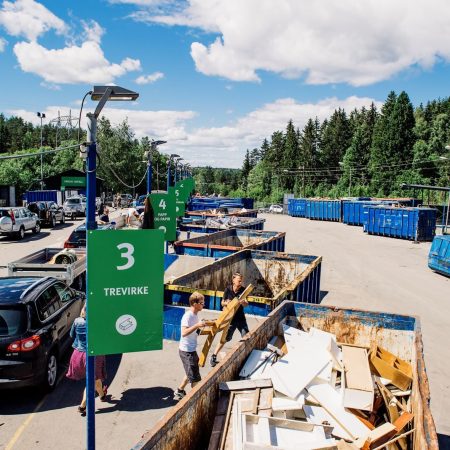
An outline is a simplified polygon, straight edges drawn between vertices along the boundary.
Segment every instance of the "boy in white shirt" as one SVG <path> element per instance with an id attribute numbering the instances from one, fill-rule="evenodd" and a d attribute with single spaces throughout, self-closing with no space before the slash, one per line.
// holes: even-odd
<path id="1" fill-rule="evenodd" d="M 174 394 L 174 400 L 181 400 L 186 394 L 184 389 L 189 382 L 193 388 L 201 379 L 199 368 L 199 358 L 196 351 L 197 343 L 197 330 L 204 327 L 205 323 L 198 318 L 198 313 L 204 308 L 204 296 L 198 292 L 194 292 L 189 299 L 190 308 L 186 311 L 181 320 L 181 337 L 179 345 L 179 353 L 186 375 Z"/>

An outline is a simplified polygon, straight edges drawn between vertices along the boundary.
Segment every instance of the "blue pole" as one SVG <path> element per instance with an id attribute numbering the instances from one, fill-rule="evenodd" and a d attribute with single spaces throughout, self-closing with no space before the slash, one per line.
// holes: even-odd
<path id="1" fill-rule="evenodd" d="M 87 171 L 87 212 L 86 219 L 87 241 L 87 253 L 86 257 L 88 260 L 89 254 L 89 230 L 94 230 L 98 227 L 95 218 L 96 179 L 96 138 L 97 118 L 92 114 L 87 114 L 88 122 L 87 142 L 89 142 L 87 159 L 86 163 Z M 89 356 L 89 337 L 87 341 L 86 376 L 87 410 L 87 450 L 95 450 L 95 356 Z M 89 308 L 89 283 L 88 271 L 86 271 L 86 302 Z M 89 335 L 89 309 L 88 310 L 86 321 L 86 331 L 88 337 Z"/>
<path id="2" fill-rule="evenodd" d="M 152 174 L 152 166 L 151 153 L 149 153 L 147 165 L 147 194 L 150 194 L 151 192 Z"/>
<path id="3" fill-rule="evenodd" d="M 175 161 L 174 174 L 174 185 L 176 185 L 177 179 L 177 164 Z"/>

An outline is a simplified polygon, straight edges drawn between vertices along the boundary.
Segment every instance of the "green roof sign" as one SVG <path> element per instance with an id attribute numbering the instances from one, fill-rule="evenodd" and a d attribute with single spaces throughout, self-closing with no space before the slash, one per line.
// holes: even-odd
<path id="1" fill-rule="evenodd" d="M 61 180 L 61 186 L 64 187 L 86 187 L 86 177 L 62 177 Z"/>

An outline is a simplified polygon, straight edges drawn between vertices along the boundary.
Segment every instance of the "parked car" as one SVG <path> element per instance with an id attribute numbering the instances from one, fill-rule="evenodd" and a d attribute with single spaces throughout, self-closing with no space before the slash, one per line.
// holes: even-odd
<path id="1" fill-rule="evenodd" d="M 79 216 L 86 216 L 86 198 L 81 196 L 74 196 L 76 197 L 71 197 L 66 200 L 63 205 L 65 216 L 69 216 L 73 219 Z"/>
<path id="2" fill-rule="evenodd" d="M 269 211 L 271 213 L 282 213 L 283 211 L 283 207 L 280 205 L 276 204 L 272 204 L 271 206 L 270 204 Z"/>
<path id="3" fill-rule="evenodd" d="M 58 222 L 64 225 L 65 221 L 65 215 L 63 207 L 52 201 L 39 201 L 28 204 L 28 209 L 39 216 L 42 227 L 44 224 L 54 228 Z"/>
<path id="4" fill-rule="evenodd" d="M 40 221 L 37 215 L 31 212 L 28 208 L 22 207 L 4 207 L 0 209 L 0 235 L 6 235 L 14 237 L 18 239 L 23 239 L 26 231 L 30 230 L 35 234 L 39 233 L 41 229 Z"/>
<path id="5" fill-rule="evenodd" d="M 54 389 L 57 381 L 60 358 L 69 347 L 71 340 L 69 333 L 73 322 L 79 315 L 85 301 L 85 295 L 67 286 L 62 282 L 50 277 L 7 277 L 0 279 L 0 389 L 16 388 L 31 385 L 40 384 L 48 390 Z"/>
<path id="6" fill-rule="evenodd" d="M 64 243 L 64 248 L 75 248 L 86 247 L 86 224 L 84 223 L 79 226 L 74 230 L 72 232 L 68 238 Z M 101 230 L 108 229 L 114 229 L 114 224 L 98 224 L 97 229 Z"/>

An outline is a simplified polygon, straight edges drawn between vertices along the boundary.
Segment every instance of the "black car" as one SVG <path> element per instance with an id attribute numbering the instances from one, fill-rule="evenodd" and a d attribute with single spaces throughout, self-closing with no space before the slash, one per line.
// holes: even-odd
<path id="1" fill-rule="evenodd" d="M 64 248 L 75 248 L 86 247 L 86 224 L 84 223 L 73 230 L 68 239 L 64 243 Z M 98 224 L 96 228 L 100 230 L 109 229 L 114 229 L 114 224 Z"/>
<path id="2" fill-rule="evenodd" d="M 34 213 L 38 215 L 42 225 L 47 225 L 53 228 L 56 226 L 57 222 L 64 224 L 65 222 L 65 216 L 63 207 L 52 201 L 40 201 L 36 202 L 33 202 L 28 205 L 28 209 Z"/>
<path id="3" fill-rule="evenodd" d="M 59 359 L 69 347 L 72 341 L 69 334 L 73 322 L 79 315 L 85 301 L 85 295 L 67 286 L 60 281 L 49 277 L 7 277 L 0 279 L 0 389 L 15 388 L 32 385 L 43 385 L 48 391 L 55 387 L 58 375 Z"/>

